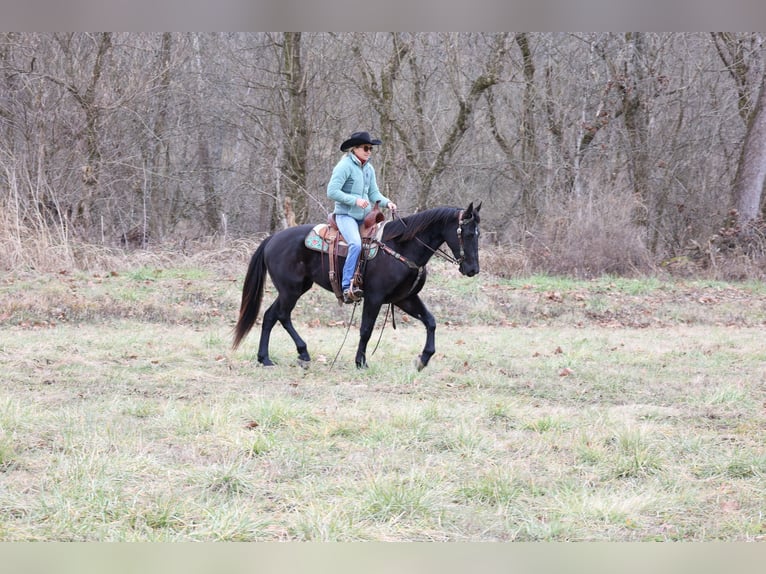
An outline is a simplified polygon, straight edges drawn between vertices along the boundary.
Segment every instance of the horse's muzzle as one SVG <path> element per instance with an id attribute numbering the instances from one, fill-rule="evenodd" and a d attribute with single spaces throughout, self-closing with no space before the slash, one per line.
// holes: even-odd
<path id="1" fill-rule="evenodd" d="M 461 262 L 459 269 L 462 274 L 469 277 L 473 277 L 479 273 L 479 268 L 478 264 L 466 264 L 466 262 Z"/>

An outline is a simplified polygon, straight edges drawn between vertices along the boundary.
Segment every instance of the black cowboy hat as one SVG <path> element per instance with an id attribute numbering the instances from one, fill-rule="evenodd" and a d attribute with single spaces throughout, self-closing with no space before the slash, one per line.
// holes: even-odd
<path id="1" fill-rule="evenodd" d="M 382 141 L 378 139 L 372 139 L 369 133 L 365 131 L 352 133 L 348 139 L 341 144 L 340 149 L 343 153 L 354 147 L 363 144 L 378 145 L 382 144 Z"/>

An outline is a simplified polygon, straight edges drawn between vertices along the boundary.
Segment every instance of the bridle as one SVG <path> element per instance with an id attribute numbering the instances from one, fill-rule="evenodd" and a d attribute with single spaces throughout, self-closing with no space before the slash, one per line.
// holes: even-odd
<path id="1" fill-rule="evenodd" d="M 464 210 L 460 210 L 458 217 L 458 226 L 456 230 L 459 242 L 459 251 L 460 255 L 458 259 L 448 258 L 452 262 L 458 265 L 462 264 L 465 259 L 464 245 L 463 236 L 463 226 L 471 222 L 474 218 L 473 214 L 467 219 L 463 220 Z"/>
<path id="2" fill-rule="evenodd" d="M 465 211 L 461 209 L 458 214 L 458 224 L 456 232 L 459 244 L 459 256 L 457 259 L 451 254 L 441 249 L 440 247 L 435 249 L 429 246 L 418 237 L 413 238 L 422 245 L 429 249 L 432 253 L 453 264 L 460 266 L 465 261 L 465 255 L 463 233 L 463 226 L 473 221 L 474 218 L 473 213 L 468 219 L 463 219 Z M 411 263 L 407 259 L 381 243 L 381 247 L 388 253 L 406 264 L 412 268 L 417 268 L 417 265 Z M 402 224 L 407 227 L 406 222 L 394 211 L 394 217 L 398 217 Z"/>
<path id="3" fill-rule="evenodd" d="M 458 225 L 456 230 L 459 242 L 459 250 L 460 256 L 456 258 L 452 255 L 439 248 L 434 249 L 416 236 L 414 239 L 433 253 L 454 264 L 460 266 L 465 259 L 464 243 L 463 236 L 463 226 L 473 221 L 474 216 L 464 219 L 464 210 L 460 210 L 458 214 Z M 399 253 L 381 241 L 375 239 L 374 242 L 386 253 L 404 264 L 411 269 L 417 271 L 417 276 L 413 282 L 409 291 L 405 297 L 410 295 L 419 283 L 425 270 L 425 265 L 419 265 Z M 407 228 L 406 222 L 394 212 L 392 217 L 397 218 Z"/>

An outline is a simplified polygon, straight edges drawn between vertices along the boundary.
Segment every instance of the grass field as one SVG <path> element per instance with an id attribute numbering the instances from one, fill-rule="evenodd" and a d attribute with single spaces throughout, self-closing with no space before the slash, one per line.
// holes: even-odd
<path id="1" fill-rule="evenodd" d="M 279 366 L 265 369 L 256 364 L 257 329 L 235 353 L 229 347 L 246 261 L 245 253 L 229 253 L 204 259 L 125 261 L 122 267 L 98 272 L 18 273 L 4 275 L 0 288 L 0 541 L 270 541 L 274 540 L 479 541 L 746 541 L 766 538 L 766 349 L 763 342 L 766 290 L 762 285 L 607 278 L 588 282 L 544 277 L 504 280 L 485 274 L 469 280 L 437 261 L 422 296 L 437 317 L 437 352 L 427 369 L 418 373 L 412 365 L 424 342 L 423 326 L 398 314 L 396 331 L 389 321 L 367 371 L 353 367 L 359 312 L 344 343 L 351 307 L 338 307 L 330 293 L 313 290 L 300 302 L 294 318 L 315 360 L 307 370 L 297 365 L 291 341 L 281 328 L 273 332 L 271 354 Z M 381 317 L 369 349 L 374 348 L 383 321 Z"/>

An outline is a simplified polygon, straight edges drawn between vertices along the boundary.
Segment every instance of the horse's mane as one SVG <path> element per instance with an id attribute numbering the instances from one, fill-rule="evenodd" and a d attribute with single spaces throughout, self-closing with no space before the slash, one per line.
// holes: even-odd
<path id="1" fill-rule="evenodd" d="M 452 218 L 457 222 L 457 213 L 459 209 L 451 207 L 437 207 L 400 218 L 390 222 L 384 227 L 383 240 L 388 240 L 396 238 L 404 241 L 408 241 L 414 238 L 419 232 L 437 222 L 444 224 Z"/>

